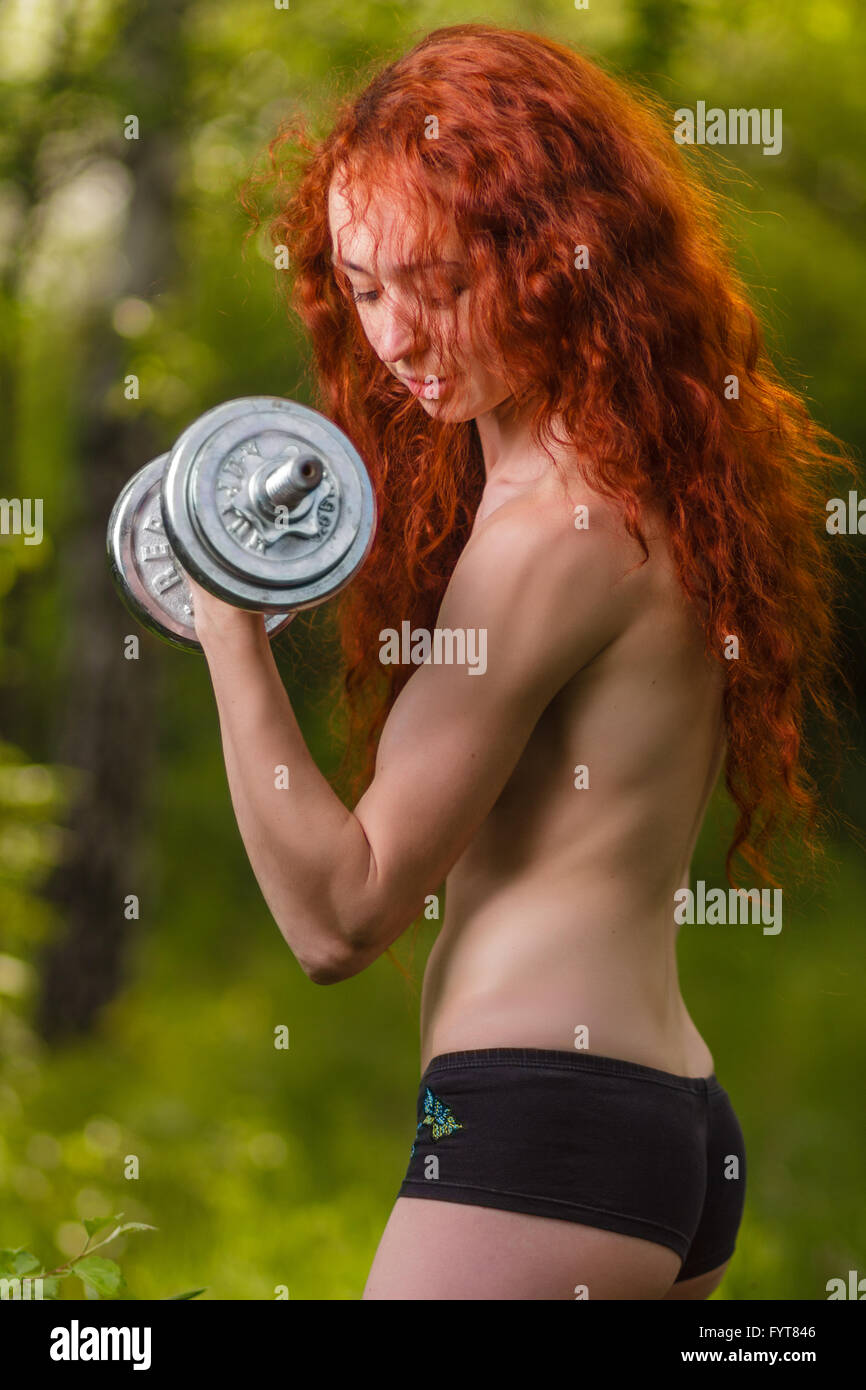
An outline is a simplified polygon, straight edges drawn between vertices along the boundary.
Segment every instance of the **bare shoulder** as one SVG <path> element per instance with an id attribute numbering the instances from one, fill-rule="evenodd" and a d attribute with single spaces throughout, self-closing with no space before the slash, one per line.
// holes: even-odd
<path id="1" fill-rule="evenodd" d="M 440 608 L 439 625 L 446 628 L 484 628 L 494 671 L 497 653 L 503 653 L 501 670 L 525 688 L 536 687 L 549 695 L 625 631 L 645 600 L 642 580 L 632 578 L 640 571 L 643 552 L 627 531 L 615 507 L 596 494 L 566 495 L 558 484 L 508 499 L 477 525 L 457 562 Z"/>
<path id="2" fill-rule="evenodd" d="M 515 497 L 502 504 L 476 527 L 461 557 L 462 568 L 480 574 L 487 571 L 504 579 L 508 574 L 553 595 L 560 586 L 588 585 L 595 599 L 643 569 L 644 553 L 638 541 L 627 532 L 624 515 L 615 502 L 585 485 L 579 477 L 569 478 L 566 489 L 557 481 L 532 493 Z M 664 537 L 658 518 L 644 515 L 641 522 L 646 536 L 656 542 Z"/>

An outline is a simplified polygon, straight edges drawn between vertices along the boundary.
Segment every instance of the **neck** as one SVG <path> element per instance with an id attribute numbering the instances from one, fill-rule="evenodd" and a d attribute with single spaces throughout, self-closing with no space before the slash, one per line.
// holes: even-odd
<path id="1" fill-rule="evenodd" d="M 487 487 L 506 485 L 522 486 L 534 483 L 549 472 L 551 466 L 549 456 L 532 441 L 528 414 L 519 415 L 511 396 L 495 407 L 474 418 L 481 446 Z"/>
<path id="2" fill-rule="evenodd" d="M 529 442 L 529 431 L 525 421 L 518 418 L 513 398 L 509 397 L 496 406 L 474 418 L 481 446 L 487 482 L 498 481 L 525 467 L 528 460 Z"/>

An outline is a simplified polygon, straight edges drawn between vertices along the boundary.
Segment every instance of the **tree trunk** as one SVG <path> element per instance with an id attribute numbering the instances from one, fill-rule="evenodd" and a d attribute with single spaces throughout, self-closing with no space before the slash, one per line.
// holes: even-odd
<path id="1" fill-rule="evenodd" d="M 56 760 L 81 770 L 81 785 L 70 814 L 68 850 L 43 890 L 62 915 L 62 931 L 44 954 L 36 1026 L 44 1039 L 54 1042 L 92 1030 L 100 1010 L 118 994 L 137 921 L 123 915 L 126 896 L 143 894 L 139 848 L 149 773 L 156 747 L 159 682 L 163 653 L 149 636 L 143 636 L 139 661 L 125 659 L 123 638 L 140 630 L 122 606 L 109 576 L 105 548 L 107 521 L 116 495 L 127 478 L 168 446 L 137 406 L 125 417 L 106 411 L 107 394 L 124 376 L 124 350 L 105 309 L 83 335 L 82 408 L 79 426 L 79 520 L 65 539 L 62 561 L 68 609 L 65 665 L 68 691 Z M 182 26 L 187 0 L 152 0 L 147 6 L 133 7 L 112 59 L 119 125 L 129 112 L 140 116 L 140 139 L 117 144 L 135 180 L 123 246 L 130 270 L 120 293 L 152 300 L 178 269 L 173 230 L 186 81 Z"/>

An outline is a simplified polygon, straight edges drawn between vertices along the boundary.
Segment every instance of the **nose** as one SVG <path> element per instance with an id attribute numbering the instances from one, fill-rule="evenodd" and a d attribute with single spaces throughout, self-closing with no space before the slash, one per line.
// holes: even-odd
<path id="1" fill-rule="evenodd" d="M 418 325 L 413 323 L 411 314 L 406 308 L 383 296 L 378 305 L 374 323 L 370 325 L 369 334 L 371 344 L 381 360 L 388 364 L 395 365 L 403 361 L 409 362 L 417 357 L 420 344 Z"/>

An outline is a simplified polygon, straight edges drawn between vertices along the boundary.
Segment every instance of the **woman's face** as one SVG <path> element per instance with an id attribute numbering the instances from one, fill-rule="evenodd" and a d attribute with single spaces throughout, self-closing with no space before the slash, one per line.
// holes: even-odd
<path id="1" fill-rule="evenodd" d="M 474 361 L 469 339 L 469 300 L 472 288 L 466 284 L 460 244 L 455 231 L 441 249 L 441 262 L 435 266 L 415 266 L 406 234 L 407 222 L 398 209 L 371 202 L 366 214 L 370 221 L 353 220 L 352 211 L 334 179 L 328 196 L 333 261 L 349 282 L 364 333 L 380 360 L 417 398 L 428 414 L 455 422 L 475 418 L 498 406 L 511 395 L 504 381 Z M 437 360 L 436 340 L 413 321 L 413 308 L 422 305 L 448 345 L 448 361 Z"/>

